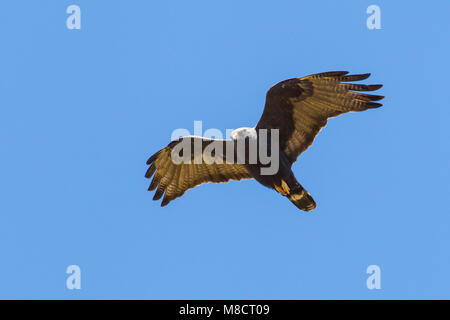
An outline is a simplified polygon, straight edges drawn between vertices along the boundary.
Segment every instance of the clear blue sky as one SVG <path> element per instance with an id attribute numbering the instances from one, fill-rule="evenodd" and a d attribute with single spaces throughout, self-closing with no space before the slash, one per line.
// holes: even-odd
<path id="1" fill-rule="evenodd" d="M 206 299 L 399 298 L 450 298 L 449 120 L 449 1 L 436 1 L 429 5 L 410 1 L 247 1 L 162 2 L 140 1 L 7 1 L 0 4 L 0 96 L 1 114 L 0 255 L 0 298 L 63 298 Z M 144 175 L 148 156 L 168 144 L 173 128 L 193 129 L 193 120 L 202 120 L 204 128 L 222 129 L 253 126 L 261 116 L 266 90 L 283 79 L 331 70 L 348 70 L 354 73 L 372 72 L 370 83 L 383 83 L 384 108 L 333 118 L 292 169 L 319 205 L 311 215 L 300 211 L 280 195 L 251 181 L 201 185 L 163 208 L 153 201 Z M 66 266 L 79 264 L 82 274 L 82 290 L 66 290 Z M 373 264 L 381 266 L 381 290 L 366 289 L 366 268 Z M 373 3 L 381 6 L 381 30 L 368 30 L 366 8 Z M 66 29 L 67 7 L 72 4 L 81 6 L 81 30 Z"/>

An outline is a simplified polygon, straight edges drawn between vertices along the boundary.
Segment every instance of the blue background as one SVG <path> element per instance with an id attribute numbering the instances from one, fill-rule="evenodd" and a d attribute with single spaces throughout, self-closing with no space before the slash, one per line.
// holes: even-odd
<path id="1" fill-rule="evenodd" d="M 311 299 L 450 298 L 449 134 L 448 129 L 449 41 L 449 1 L 436 1 L 431 5 L 408 1 L 252 1 L 157 2 L 145 1 L 7 1 L 0 4 L 0 83 L 1 129 L 0 298 L 89 299 L 93 298 L 162 299 L 232 298 L 237 299 Z M 384 108 L 333 118 L 293 168 L 297 178 L 319 203 L 312 215 L 300 211 L 280 195 L 251 181 L 201 185 L 162 209 L 147 190 L 149 182 L 144 176 L 147 157 L 168 144 L 172 131 L 177 128 L 193 129 L 193 120 L 203 120 L 203 129 L 254 126 L 260 117 L 268 87 L 283 79 L 334 70 L 374 74 L 364 83 L 383 83 Z M 66 290 L 66 267 L 72 264 L 81 266 L 82 290 Z M 381 266 L 381 290 L 366 289 L 366 268 L 373 264 Z M 66 29 L 67 7 L 72 4 L 81 6 L 81 30 Z M 366 8 L 373 3 L 381 7 L 381 30 L 368 30 Z"/>

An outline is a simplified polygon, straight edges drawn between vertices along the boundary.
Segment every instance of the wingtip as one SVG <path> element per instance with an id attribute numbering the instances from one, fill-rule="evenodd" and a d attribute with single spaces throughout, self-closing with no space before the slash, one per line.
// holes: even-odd
<path id="1" fill-rule="evenodd" d="M 367 108 L 370 109 L 378 108 L 382 106 L 383 106 L 383 104 L 375 102 L 367 102 L 366 105 Z"/>
<path id="2" fill-rule="evenodd" d="M 326 74 L 328 73 L 331 76 L 340 76 L 345 75 L 349 73 L 349 71 L 343 70 L 339 71 L 334 71 L 323 73 Z"/>
<path id="3" fill-rule="evenodd" d="M 359 74 L 347 75 L 340 77 L 340 80 L 344 82 L 355 81 L 359 81 L 364 80 L 370 77 L 371 75 L 371 73 L 366 73 L 362 74 Z"/>
<path id="4" fill-rule="evenodd" d="M 383 87 L 383 85 L 381 84 L 374 84 L 372 85 L 367 85 L 368 90 L 366 91 L 374 91 L 379 89 Z"/>
<path id="5" fill-rule="evenodd" d="M 153 198 L 153 200 L 158 200 L 162 197 L 163 193 L 164 192 L 158 192 L 159 188 L 154 195 Z"/>
<path id="6" fill-rule="evenodd" d="M 155 161 L 159 154 L 159 151 L 157 152 L 150 157 L 149 158 L 146 162 L 147 165 L 149 165 Z"/>
<path id="7" fill-rule="evenodd" d="M 155 190 L 159 183 L 159 177 L 157 176 L 155 176 L 152 180 L 148 189 L 148 191 L 152 191 Z"/>
<path id="8" fill-rule="evenodd" d="M 149 177 L 150 179 L 156 170 L 156 168 L 154 164 L 152 164 L 147 170 L 144 177 L 149 179 Z"/>

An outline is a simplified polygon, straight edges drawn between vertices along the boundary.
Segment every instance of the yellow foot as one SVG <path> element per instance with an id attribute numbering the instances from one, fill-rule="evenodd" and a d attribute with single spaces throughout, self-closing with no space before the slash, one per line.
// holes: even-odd
<path id="1" fill-rule="evenodd" d="M 282 188 L 282 187 L 275 185 L 274 184 L 275 189 L 281 194 L 285 196 L 286 195 L 287 195 L 283 189 Z"/>
<path id="2" fill-rule="evenodd" d="M 281 194 L 285 196 L 290 194 L 290 189 L 286 182 L 283 180 L 281 180 L 281 186 L 274 185 L 275 189 Z"/>
<path id="3" fill-rule="evenodd" d="M 290 193 L 290 189 L 286 182 L 283 180 L 281 180 L 281 185 L 286 194 L 289 194 Z"/>

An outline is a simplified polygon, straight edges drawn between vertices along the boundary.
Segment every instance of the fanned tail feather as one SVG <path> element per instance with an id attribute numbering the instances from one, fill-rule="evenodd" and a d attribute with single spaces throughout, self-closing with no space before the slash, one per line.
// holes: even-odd
<path id="1" fill-rule="evenodd" d="M 302 189 L 294 193 L 289 193 L 291 194 L 287 195 L 288 199 L 298 208 L 304 211 L 310 211 L 316 208 L 316 204 L 313 198 L 312 197 L 305 189 L 301 188 Z"/>

